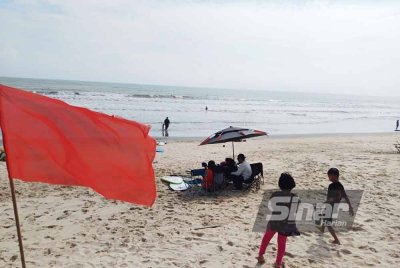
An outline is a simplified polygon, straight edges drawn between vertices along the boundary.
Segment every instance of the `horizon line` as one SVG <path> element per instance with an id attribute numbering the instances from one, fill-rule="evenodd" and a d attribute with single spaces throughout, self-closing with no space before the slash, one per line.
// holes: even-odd
<path id="1" fill-rule="evenodd" d="M 241 88 L 234 88 L 216 87 L 185 85 L 172 85 L 166 84 L 131 82 L 101 81 L 87 80 L 83 80 L 52 78 L 25 77 L 9 76 L 1 76 L 0 74 L 0 78 L 22 79 L 41 80 L 65 81 L 72 82 L 97 83 L 115 84 L 136 85 L 152 86 L 171 87 L 189 88 L 198 89 L 205 89 L 224 90 L 247 91 L 258 91 L 256 92 L 263 91 L 268 92 L 289 93 L 308 94 L 323 95 L 327 95 L 347 97 L 368 97 L 389 98 L 391 97 L 400 98 L 400 95 L 371 95 L 367 94 L 363 95 L 351 94 L 342 93 L 320 92 L 311 91 L 275 90 L 267 89 L 245 88 L 247 89 Z"/>

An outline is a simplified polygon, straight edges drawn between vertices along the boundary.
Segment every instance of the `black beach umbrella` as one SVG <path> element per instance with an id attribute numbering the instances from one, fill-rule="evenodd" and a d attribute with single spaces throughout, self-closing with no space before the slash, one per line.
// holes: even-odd
<path id="1" fill-rule="evenodd" d="M 259 136 L 267 135 L 267 132 L 252 129 L 235 127 L 230 126 L 230 127 L 217 132 L 209 137 L 203 141 L 200 145 L 212 144 L 221 143 L 232 142 L 233 154 L 233 158 L 235 158 L 234 151 L 234 146 L 233 142 L 237 142 L 246 139 Z"/>

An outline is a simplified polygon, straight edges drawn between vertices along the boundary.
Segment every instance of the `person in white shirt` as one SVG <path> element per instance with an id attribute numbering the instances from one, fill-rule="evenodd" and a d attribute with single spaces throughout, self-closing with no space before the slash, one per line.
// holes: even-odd
<path id="1" fill-rule="evenodd" d="M 245 183 L 250 183 L 251 175 L 252 175 L 252 171 L 251 167 L 249 163 L 245 161 L 245 157 L 243 154 L 239 154 L 237 158 L 238 162 L 239 162 L 237 171 L 231 173 L 230 179 L 232 179 L 235 189 L 240 190 L 242 189 L 242 184 Z"/>

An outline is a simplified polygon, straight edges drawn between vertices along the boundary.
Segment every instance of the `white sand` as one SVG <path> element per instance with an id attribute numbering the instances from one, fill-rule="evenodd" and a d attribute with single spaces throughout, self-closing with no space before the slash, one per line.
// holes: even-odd
<path id="1" fill-rule="evenodd" d="M 15 181 L 27 263 L 29 267 L 256 267 L 256 258 L 262 234 L 251 231 L 264 190 L 275 188 L 280 172 L 289 171 L 294 175 L 299 189 L 325 189 L 329 183 L 325 175 L 328 167 L 337 166 L 343 175 L 341 179 L 346 189 L 360 189 L 365 191 L 352 231 L 338 234 L 343 245 L 331 245 L 329 234 L 306 233 L 299 237 L 288 239 L 287 253 L 284 259 L 288 267 L 388 267 L 397 266 L 400 261 L 400 199 L 399 188 L 400 154 L 395 153 L 393 144 L 400 136 L 393 134 L 373 134 L 368 135 L 334 135 L 330 136 L 265 138 L 249 140 L 244 143 L 235 144 L 236 152 L 242 152 L 247 155 L 250 162 L 260 161 L 264 163 L 266 183 L 261 191 L 249 193 L 228 192 L 218 196 L 194 196 L 180 195 L 167 189 L 159 180 L 161 176 L 173 173 L 185 173 L 186 169 L 199 167 L 200 163 L 212 159 L 220 161 L 231 155 L 231 145 L 227 143 L 225 148 L 219 145 L 198 146 L 199 141 L 171 141 L 164 147 L 166 152 L 157 155 L 155 166 L 157 176 L 158 198 L 155 205 L 150 209 L 126 203 L 107 200 L 91 190 L 78 187 L 67 187 Z M 20 262 L 5 162 L 0 164 L 0 267 L 20 267 Z M 266 254 L 267 263 L 262 267 L 272 267 L 276 251 L 276 243 L 274 238 Z M 197 230 L 195 228 L 214 225 L 221 227 Z"/>

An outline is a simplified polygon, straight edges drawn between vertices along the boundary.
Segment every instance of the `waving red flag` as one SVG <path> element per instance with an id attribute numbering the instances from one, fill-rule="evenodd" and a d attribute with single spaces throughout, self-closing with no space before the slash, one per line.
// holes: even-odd
<path id="1" fill-rule="evenodd" d="M 0 122 L 3 135 L 3 141 L 7 157 L 7 165 L 10 178 L 15 178 L 30 182 L 41 182 L 55 184 L 85 186 L 93 189 L 107 198 L 120 200 L 150 206 L 154 203 L 156 196 L 155 178 L 152 163 L 155 156 L 156 141 L 148 135 L 150 127 L 140 123 L 92 111 L 84 108 L 72 106 L 64 102 L 26 91 L 0 85 Z"/>

